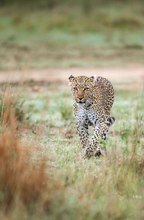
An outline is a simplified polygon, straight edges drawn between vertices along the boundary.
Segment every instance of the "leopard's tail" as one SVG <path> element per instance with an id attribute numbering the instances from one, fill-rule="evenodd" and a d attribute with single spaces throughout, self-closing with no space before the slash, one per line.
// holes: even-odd
<path id="1" fill-rule="evenodd" d="M 115 121 L 115 117 L 111 116 L 109 116 L 106 121 L 106 123 L 108 127 L 112 126 Z"/>

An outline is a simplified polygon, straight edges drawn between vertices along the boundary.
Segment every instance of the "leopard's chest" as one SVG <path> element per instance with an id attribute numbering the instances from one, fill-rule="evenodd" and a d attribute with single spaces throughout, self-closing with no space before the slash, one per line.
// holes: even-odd
<path id="1" fill-rule="evenodd" d="M 98 114 L 93 107 L 91 108 L 87 110 L 86 109 L 86 113 L 89 123 L 90 124 L 94 126 L 95 126 L 98 119 Z"/>
<path id="2" fill-rule="evenodd" d="M 79 120 L 85 120 L 85 122 L 86 122 L 90 125 L 95 126 L 98 119 L 98 115 L 99 115 L 97 111 L 95 111 L 95 108 L 92 104 L 91 106 L 87 108 L 85 105 L 86 104 L 79 104 L 77 103 L 75 107 L 76 111 L 76 118 Z"/>

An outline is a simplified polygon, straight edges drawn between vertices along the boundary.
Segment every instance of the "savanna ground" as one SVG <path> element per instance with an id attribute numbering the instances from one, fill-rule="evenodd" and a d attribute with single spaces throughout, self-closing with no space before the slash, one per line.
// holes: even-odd
<path id="1" fill-rule="evenodd" d="M 18 6 L 9 8 L 3 6 L 0 10 L 0 40 L 1 44 L 0 57 L 1 109 L 0 152 L 1 171 L 0 176 L 0 219 L 81 219 L 144 219 L 144 117 L 143 113 L 144 105 L 144 77 L 143 54 L 144 14 L 143 3 L 137 4 L 128 1 L 127 5 L 119 4 L 100 5 L 95 9 L 90 5 L 86 5 L 82 8 L 73 6 L 69 12 L 69 6 L 53 7 L 49 10 L 33 8 L 33 13 L 24 4 L 22 12 L 18 10 Z M 117 120 L 110 130 L 107 142 L 107 156 L 88 160 L 83 159 L 82 152 L 75 126 L 72 105 L 73 100 L 67 79 L 70 74 L 77 75 L 83 74 L 88 75 L 101 75 L 111 80 L 115 89 L 115 102 L 111 113 Z"/>

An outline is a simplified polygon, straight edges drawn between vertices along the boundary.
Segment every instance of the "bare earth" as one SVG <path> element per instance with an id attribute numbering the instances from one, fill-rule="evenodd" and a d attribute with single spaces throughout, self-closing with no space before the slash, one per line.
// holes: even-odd
<path id="1" fill-rule="evenodd" d="M 51 82 L 59 81 L 62 82 L 66 82 L 68 78 L 71 74 L 75 76 L 80 75 L 85 75 L 89 76 L 93 75 L 98 76 L 102 76 L 107 78 L 116 84 L 125 84 L 134 87 L 138 87 L 143 84 L 144 80 L 144 66 L 131 66 L 127 67 L 117 67 L 111 68 L 113 67 L 107 68 L 108 67 L 98 68 L 69 68 L 61 69 L 63 68 L 58 69 L 52 68 L 54 69 L 45 69 L 29 70 L 29 69 L 5 71 L 0 71 L 0 83 L 9 82 L 7 83 L 16 82 L 34 81 Z"/>

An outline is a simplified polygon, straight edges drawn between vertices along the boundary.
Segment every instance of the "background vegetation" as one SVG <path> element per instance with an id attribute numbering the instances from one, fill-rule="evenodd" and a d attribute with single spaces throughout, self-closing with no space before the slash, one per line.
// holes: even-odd
<path id="1" fill-rule="evenodd" d="M 65 1 L 52 0 L 34 1 L 11 1 L 7 0 L 1 2 L 0 13 L 0 44 L 1 48 L 0 53 L 0 68 L 3 69 L 32 67 L 33 68 L 56 67 L 83 66 L 116 65 L 136 63 L 143 63 L 144 49 L 144 1 L 140 0 L 136 1 L 132 0 L 122 1 L 124 0 L 110 1 L 91 0 Z"/>

